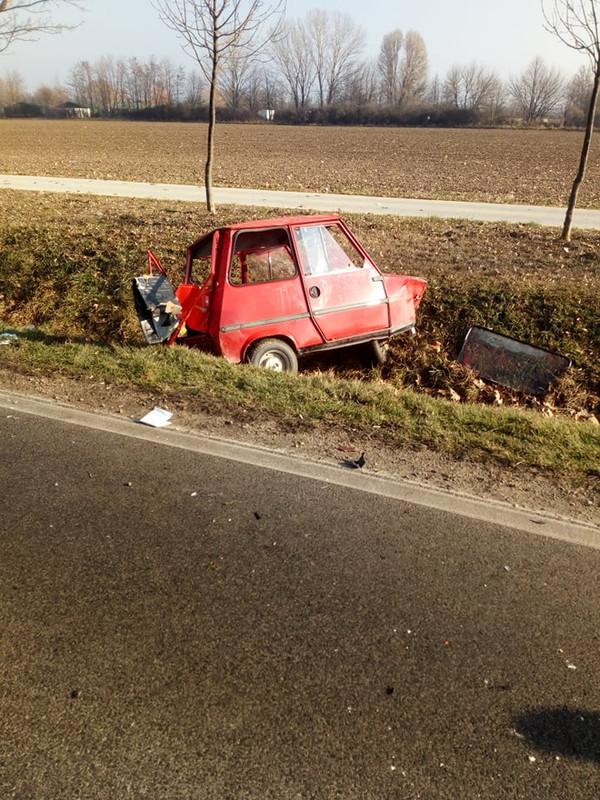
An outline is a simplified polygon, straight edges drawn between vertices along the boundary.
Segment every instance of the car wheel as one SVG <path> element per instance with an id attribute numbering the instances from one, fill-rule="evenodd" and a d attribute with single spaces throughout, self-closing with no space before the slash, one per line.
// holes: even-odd
<path id="1" fill-rule="evenodd" d="M 252 346 L 246 358 L 247 362 L 255 366 L 277 372 L 283 372 L 296 373 L 298 370 L 298 361 L 297 356 L 292 347 L 285 342 L 279 339 L 265 339 Z"/>
<path id="2" fill-rule="evenodd" d="M 386 363 L 389 351 L 389 340 L 374 340 L 368 343 L 368 350 L 372 365 L 376 367 L 381 367 Z"/>

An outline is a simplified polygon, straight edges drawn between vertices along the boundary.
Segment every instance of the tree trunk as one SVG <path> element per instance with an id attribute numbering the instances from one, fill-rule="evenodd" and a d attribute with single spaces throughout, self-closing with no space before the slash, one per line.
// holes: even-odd
<path id="1" fill-rule="evenodd" d="M 562 240 L 568 242 L 571 240 L 572 219 L 577 199 L 579 188 L 584 178 L 586 170 L 594 125 L 594 121 L 600 82 L 600 64 L 598 64 L 595 72 L 593 89 L 588 110 L 585 133 L 580 159 L 579 167 L 570 192 L 568 203 L 561 235 Z"/>
<path id="2" fill-rule="evenodd" d="M 214 214 L 215 210 L 212 192 L 212 174 L 214 151 L 214 135 L 216 123 L 216 91 L 218 68 L 218 54 L 213 50 L 213 58 L 209 98 L 209 116 L 207 140 L 207 155 L 205 167 L 205 187 L 207 208 L 210 213 Z"/>

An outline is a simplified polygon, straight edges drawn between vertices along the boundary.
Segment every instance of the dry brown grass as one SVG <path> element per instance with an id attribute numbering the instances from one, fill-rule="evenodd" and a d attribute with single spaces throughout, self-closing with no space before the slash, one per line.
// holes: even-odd
<path id="1" fill-rule="evenodd" d="M 309 127 L 222 124 L 218 125 L 215 181 L 218 185 L 463 200 L 563 205 L 577 164 L 582 134 L 576 131 Z M 177 183 L 200 183 L 206 126 L 202 124 L 89 121 L 0 120 L 0 172 Z M 600 207 L 600 134 L 595 135 L 588 173 L 579 204 Z"/>

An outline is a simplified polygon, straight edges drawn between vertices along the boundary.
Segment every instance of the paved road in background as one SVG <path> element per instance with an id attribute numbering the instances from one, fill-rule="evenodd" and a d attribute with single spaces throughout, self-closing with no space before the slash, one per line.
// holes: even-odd
<path id="1" fill-rule="evenodd" d="M 598 799 L 600 789 L 599 593 L 600 552 L 338 486 L 4 409 L 0 413 L 0 797 L 5 798 L 150 798 L 154 800 L 248 798 L 362 798 Z"/>
<path id="2" fill-rule="evenodd" d="M 533 223 L 545 226 L 562 226 L 565 208 L 519 205 L 430 200 L 276 191 L 232 188 L 214 188 L 215 201 L 219 204 L 291 209 L 313 211 L 424 217 L 458 218 L 490 222 Z M 204 202 L 204 190 L 195 186 L 53 177 L 0 175 L 0 188 L 33 191 L 86 194 L 177 201 Z M 600 210 L 578 209 L 574 216 L 574 227 L 600 230 Z"/>

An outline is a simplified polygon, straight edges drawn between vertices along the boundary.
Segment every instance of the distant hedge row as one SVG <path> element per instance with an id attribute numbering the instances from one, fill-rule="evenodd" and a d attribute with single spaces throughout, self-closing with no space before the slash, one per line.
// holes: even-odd
<path id="1" fill-rule="evenodd" d="M 373 125 L 386 126 L 444 126 L 453 127 L 478 125 L 483 121 L 476 111 L 446 107 L 424 108 L 407 111 L 382 107 L 354 107 L 341 105 L 320 109 L 277 109 L 275 120 L 281 124 Z M 142 109 L 120 109 L 112 113 L 94 114 L 95 117 L 136 120 L 157 121 L 208 121 L 208 108 L 204 106 L 191 107 L 184 105 L 173 106 L 158 106 Z M 4 116 L 11 118 L 61 117 L 67 114 L 61 109 L 47 109 L 30 101 L 4 108 Z M 217 110 L 218 120 L 226 122 L 246 122 L 258 120 L 257 112 L 249 109 L 234 109 L 223 107 Z M 500 124 L 506 120 L 496 120 Z"/>
<path id="2" fill-rule="evenodd" d="M 278 124 L 301 125 L 307 124 L 338 125 L 440 127 L 504 126 L 517 124 L 512 118 L 502 115 L 494 119 L 473 109 L 460 109 L 450 106 L 422 107 L 403 111 L 396 108 L 380 106 L 365 106 L 336 105 L 325 108 L 310 108 L 298 110 L 289 108 L 277 109 L 275 120 Z M 162 105 L 140 109 L 121 109 L 110 112 L 93 112 L 95 118 L 155 121 L 208 122 L 208 106 L 192 106 L 181 104 L 174 106 Z M 63 118 L 67 116 L 66 110 L 59 108 L 46 108 L 36 103 L 25 101 L 0 110 L 0 115 L 9 118 Z M 220 107 L 217 111 L 218 120 L 225 122 L 255 122 L 259 120 L 256 109 Z M 585 113 L 573 110 L 563 119 L 556 118 L 549 123 L 554 126 L 583 127 L 585 123 Z M 600 111 L 596 122 L 600 126 Z"/>

